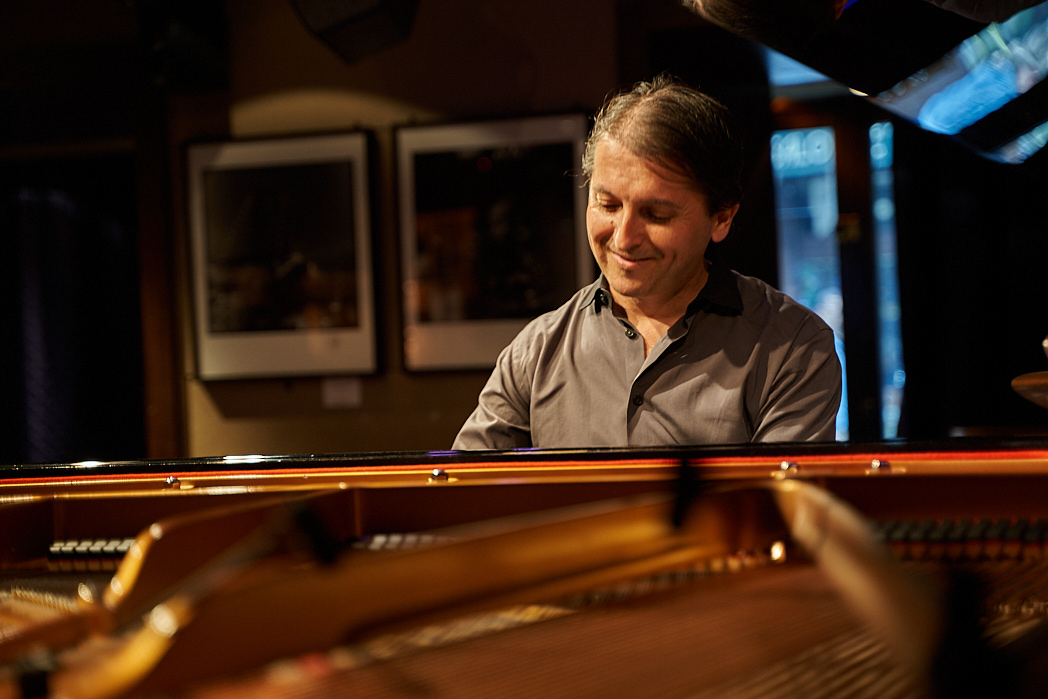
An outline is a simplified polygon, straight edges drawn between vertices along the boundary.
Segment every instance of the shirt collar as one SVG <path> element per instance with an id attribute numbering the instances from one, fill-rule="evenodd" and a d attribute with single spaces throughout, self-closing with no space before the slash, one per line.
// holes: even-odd
<path id="1" fill-rule="evenodd" d="M 589 300 L 586 305 L 592 304 L 595 314 L 599 314 L 605 307 L 612 308 L 612 300 L 606 279 L 602 274 L 592 286 L 591 290 L 588 296 Z"/>
<path id="2" fill-rule="evenodd" d="M 727 316 L 739 316 L 743 310 L 743 303 L 735 276 L 731 269 L 723 265 L 712 262 L 709 265 L 709 278 L 695 299 L 689 304 L 685 316 L 689 317 L 700 311 L 704 311 Z M 587 305 L 592 304 L 595 314 L 599 314 L 603 308 L 612 306 L 611 294 L 605 277 L 601 275 L 588 294 Z"/>
<path id="3" fill-rule="evenodd" d="M 705 311 L 719 315 L 732 316 L 742 315 L 743 303 L 734 272 L 726 266 L 711 261 L 708 266 L 709 278 L 697 296 L 689 305 L 686 312 L 686 317 L 691 316 L 700 311 Z"/>

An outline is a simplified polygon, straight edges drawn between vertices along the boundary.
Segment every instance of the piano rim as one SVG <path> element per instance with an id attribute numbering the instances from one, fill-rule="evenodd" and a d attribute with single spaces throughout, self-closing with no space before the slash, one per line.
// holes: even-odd
<path id="1" fill-rule="evenodd" d="M 643 449 L 522 450 L 499 452 L 427 452 L 301 455 L 240 455 L 188 459 L 0 465 L 0 502 L 52 497 L 69 498 L 121 495 L 229 494 L 343 490 L 352 488 L 453 487 L 480 485 L 622 483 L 668 483 L 680 478 L 683 466 L 695 467 L 703 479 L 716 481 L 779 478 L 817 479 L 858 478 L 895 478 L 905 476 L 1015 476 L 1048 474 L 1048 440 L 991 442 L 957 440 L 946 443 L 926 444 L 888 443 L 864 445 L 830 444 L 791 444 Z"/>

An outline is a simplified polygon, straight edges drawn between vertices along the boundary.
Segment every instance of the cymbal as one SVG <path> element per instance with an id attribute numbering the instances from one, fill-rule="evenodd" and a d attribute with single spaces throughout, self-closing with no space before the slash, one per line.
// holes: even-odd
<path id="1" fill-rule="evenodd" d="M 1021 375 L 1012 380 L 1011 385 L 1014 390 L 1021 396 L 1042 407 L 1048 408 L 1048 371 L 1040 371 Z"/>

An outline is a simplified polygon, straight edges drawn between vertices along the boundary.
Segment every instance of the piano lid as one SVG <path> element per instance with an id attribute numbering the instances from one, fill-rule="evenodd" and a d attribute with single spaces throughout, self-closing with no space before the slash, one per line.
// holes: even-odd
<path id="1" fill-rule="evenodd" d="M 945 134 L 960 141 L 986 157 L 1006 163 L 1047 160 L 1041 153 L 1048 135 L 1048 2 L 1033 0 L 827 0 L 792 3 L 751 0 L 691 0 L 697 14 L 740 35 L 774 49 L 869 97 L 872 101 L 930 131 Z"/>

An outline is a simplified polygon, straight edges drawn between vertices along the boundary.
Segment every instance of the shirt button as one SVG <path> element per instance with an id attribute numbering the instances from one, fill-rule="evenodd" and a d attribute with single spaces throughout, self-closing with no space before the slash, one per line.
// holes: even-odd
<path id="1" fill-rule="evenodd" d="M 638 395 L 633 397 L 632 401 L 635 406 L 640 406 L 644 403 L 644 399 L 643 397 Z"/>
<path id="2" fill-rule="evenodd" d="M 625 330 L 625 334 L 627 338 L 632 339 L 636 337 L 637 335 L 636 331 L 631 328 L 626 328 Z"/>

